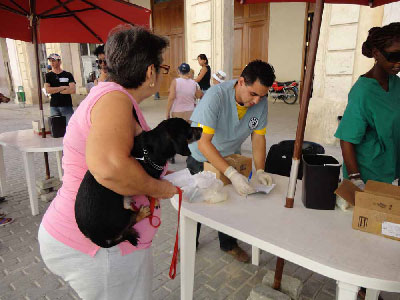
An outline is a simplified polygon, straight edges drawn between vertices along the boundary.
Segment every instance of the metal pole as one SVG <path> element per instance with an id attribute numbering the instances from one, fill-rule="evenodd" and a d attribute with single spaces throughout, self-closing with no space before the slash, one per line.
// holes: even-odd
<path id="1" fill-rule="evenodd" d="M 37 75 L 38 93 L 39 101 L 40 117 L 42 122 L 41 127 L 42 138 L 46 138 L 45 126 L 45 122 L 43 108 L 42 96 L 41 85 L 41 81 L 40 64 L 38 51 L 39 51 L 37 35 L 37 23 L 38 19 L 35 13 L 35 0 L 30 0 L 31 10 L 31 17 L 33 38 L 33 42 L 35 50 L 36 71 Z M 48 154 L 46 151 L 44 154 L 46 174 L 46 179 L 50 179 L 50 171 L 48 158 Z"/>
<path id="2" fill-rule="evenodd" d="M 288 188 L 285 207 L 289 208 L 293 208 L 298 173 L 302 151 L 302 146 L 304 138 L 304 133 L 306 124 L 306 120 L 308 112 L 308 108 L 310 97 L 311 86 L 313 81 L 314 69 L 317 51 L 324 4 L 324 0 L 316 0 L 316 3 L 311 33 L 309 50 L 307 54 L 306 69 L 304 84 L 304 90 L 301 96 L 300 109 L 293 156 Z M 283 272 L 284 262 L 282 258 L 278 257 L 276 266 L 274 282 L 274 289 L 279 289 Z"/>
<path id="3" fill-rule="evenodd" d="M 313 80 L 314 70 L 320 30 L 324 5 L 324 0 L 316 0 L 316 3 L 311 33 L 309 50 L 307 55 L 305 79 L 304 82 L 304 89 L 302 96 L 298 121 L 294 151 L 288 189 L 287 194 L 285 207 L 292 208 L 293 206 L 296 184 L 302 151 L 302 146 L 304 138 L 304 133 L 306 124 L 306 120 L 308 112 L 308 108 L 310 97 L 310 93 Z"/>

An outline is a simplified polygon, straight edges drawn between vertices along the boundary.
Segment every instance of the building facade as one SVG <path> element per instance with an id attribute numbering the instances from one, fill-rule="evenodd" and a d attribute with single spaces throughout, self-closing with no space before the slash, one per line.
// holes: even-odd
<path id="1" fill-rule="evenodd" d="M 171 74 L 164 75 L 164 82 L 161 87 L 161 95 L 167 95 L 170 82 L 177 75 L 176 70 L 180 63 L 187 62 L 198 74 L 200 67 L 197 62 L 197 56 L 201 53 L 207 54 L 212 71 L 222 70 L 226 72 L 228 78 L 237 78 L 247 63 L 254 59 L 264 59 L 274 66 L 278 81 L 302 80 L 304 76 L 305 58 L 313 12 L 313 5 L 304 3 L 268 3 L 245 5 L 233 0 L 134 0 L 130 2 L 152 9 L 152 28 L 154 32 L 166 36 L 170 42 L 170 46 L 164 55 L 164 63 L 171 65 Z M 306 128 L 306 139 L 327 144 L 333 144 L 337 142 L 333 136 L 338 124 L 337 117 L 342 115 L 347 103 L 347 95 L 351 87 L 359 76 L 371 68 L 373 61 L 362 56 L 361 47 L 371 27 L 383 25 L 400 20 L 400 2 L 375 8 L 353 5 L 325 5 L 316 61 L 313 91 Z M 19 41 L 1 40 L 0 45 L 1 54 L 0 61 L 0 91 L 12 96 L 19 86 L 23 85 L 27 98 L 27 103 L 37 103 L 37 83 L 32 44 Z M 87 75 L 96 69 L 95 58 L 91 52 L 94 45 L 82 44 L 46 44 L 42 49 L 42 74 L 47 63 L 45 56 L 51 53 L 60 53 L 63 63 L 62 67 L 73 74 L 77 84 L 77 93 L 74 97 L 75 106 L 85 97 Z"/>

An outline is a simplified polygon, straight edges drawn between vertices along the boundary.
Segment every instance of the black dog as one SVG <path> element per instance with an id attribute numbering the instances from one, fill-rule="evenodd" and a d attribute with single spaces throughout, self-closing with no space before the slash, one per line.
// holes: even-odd
<path id="1" fill-rule="evenodd" d="M 122 196 L 103 186 L 97 182 L 91 173 L 87 171 L 78 191 L 75 204 L 75 215 L 78 226 L 82 233 L 98 246 L 105 248 L 113 247 L 123 241 L 127 240 L 136 247 L 139 235 L 132 226 L 150 214 L 149 207 L 141 207 L 139 211 L 136 211 L 124 208 L 124 201 L 132 198 Z M 162 122 L 154 129 L 146 132 L 144 131 L 134 138 L 134 146 L 131 152 L 132 157 L 136 158 L 148 174 L 155 178 L 159 178 L 163 171 L 163 167 L 169 159 L 173 158 L 176 153 L 188 157 L 191 153 L 188 147 L 189 143 L 196 141 L 200 138 L 202 132 L 202 128 L 191 127 L 185 120 L 178 118 L 172 118 Z"/>

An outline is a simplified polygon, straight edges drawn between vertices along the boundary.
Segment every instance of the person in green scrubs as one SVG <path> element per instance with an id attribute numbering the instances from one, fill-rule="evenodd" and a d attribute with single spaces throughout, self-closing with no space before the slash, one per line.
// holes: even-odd
<path id="1" fill-rule="evenodd" d="M 371 70 L 359 78 L 352 88 L 348 96 L 348 103 L 342 119 L 334 136 L 339 138 L 344 162 L 343 171 L 344 178 L 348 178 L 361 189 L 365 189 L 365 183 L 369 180 L 391 183 L 400 176 L 400 79 L 397 75 L 400 71 L 400 23 L 392 23 L 386 26 L 371 28 L 367 39 L 362 46 L 362 54 L 367 57 L 375 59 L 375 63 Z"/>

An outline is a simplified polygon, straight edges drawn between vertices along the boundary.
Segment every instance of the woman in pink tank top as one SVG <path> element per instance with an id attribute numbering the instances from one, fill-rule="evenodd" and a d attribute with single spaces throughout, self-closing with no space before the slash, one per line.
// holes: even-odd
<path id="1" fill-rule="evenodd" d="M 190 122 L 190 118 L 195 106 L 195 99 L 203 97 L 203 93 L 197 83 L 191 78 L 190 73 L 190 67 L 187 63 L 182 63 L 178 68 L 179 74 L 179 78 L 174 79 L 171 83 L 168 100 L 166 116 L 166 119 L 168 119 L 172 116 L 184 119 L 188 122 Z"/>
<path id="2" fill-rule="evenodd" d="M 106 56 L 109 73 L 108 82 L 101 82 L 91 89 L 90 93 L 80 105 L 70 120 L 64 140 L 64 154 L 62 163 L 64 171 L 63 184 L 57 195 L 44 215 L 39 231 L 39 241 L 42 258 L 49 269 L 69 283 L 82 299 L 151 299 L 152 264 L 151 253 L 151 242 L 156 231 L 147 218 L 136 224 L 135 229 L 140 233 L 139 246 L 135 247 L 126 241 L 112 248 L 101 248 L 94 244 L 81 233 L 76 223 L 74 210 L 75 198 L 81 182 L 88 169 L 100 184 L 122 195 L 134 196 L 137 204 L 149 205 L 148 198 L 143 195 L 159 198 L 170 198 L 177 192 L 176 188 L 166 180 L 158 180 L 149 176 L 135 159 L 130 156 L 135 136 L 143 130 L 150 130 L 143 116 L 138 104 L 158 91 L 161 81 L 160 72 L 168 72 L 169 67 L 162 64 L 162 53 L 169 43 L 165 38 L 155 35 L 143 28 L 131 26 L 121 26 L 111 32 L 106 44 Z M 139 123 L 135 119 L 132 112 L 135 109 Z M 160 208 L 153 214 L 160 215 Z"/>

